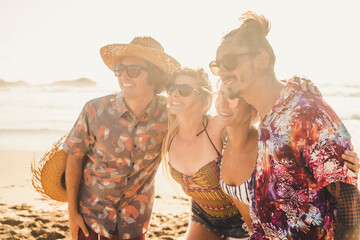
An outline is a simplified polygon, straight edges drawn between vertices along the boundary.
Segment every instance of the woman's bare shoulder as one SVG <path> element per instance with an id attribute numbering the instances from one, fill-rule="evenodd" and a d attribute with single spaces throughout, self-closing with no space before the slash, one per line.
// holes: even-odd
<path id="1" fill-rule="evenodd" d="M 225 125 L 222 124 L 220 120 L 219 122 L 219 118 L 216 114 L 215 116 L 211 116 L 209 119 L 208 130 L 213 137 L 218 138 L 222 138 L 223 133 L 225 130 Z"/>

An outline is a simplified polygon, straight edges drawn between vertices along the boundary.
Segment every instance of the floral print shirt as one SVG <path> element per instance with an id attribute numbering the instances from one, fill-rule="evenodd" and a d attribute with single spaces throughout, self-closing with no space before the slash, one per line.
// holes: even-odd
<path id="1" fill-rule="evenodd" d="M 336 214 L 336 201 L 324 187 L 334 182 L 342 182 L 357 185 L 357 176 L 345 166 L 341 154 L 347 149 L 352 149 L 350 136 L 340 119 L 321 97 L 315 96 L 300 90 L 297 84 L 288 83 L 281 92 L 280 96 L 273 107 L 264 118 L 259 128 L 258 147 L 258 157 L 256 167 L 250 185 L 251 200 L 250 213 L 254 227 L 254 232 L 251 239 L 333 239 Z"/>
<path id="2" fill-rule="evenodd" d="M 167 129 L 166 99 L 162 96 L 155 96 L 140 119 L 136 118 L 128 109 L 121 94 L 110 95 L 89 101 L 84 107 L 74 126 L 65 141 L 63 148 L 69 154 L 85 153 L 86 160 L 83 170 L 83 175 L 79 192 L 79 210 L 88 226 L 101 235 L 107 237 L 112 237 L 117 226 L 120 239 L 126 239 L 139 237 L 147 231 L 152 210 L 154 195 L 154 177 L 160 163 L 160 154 L 162 141 Z"/>

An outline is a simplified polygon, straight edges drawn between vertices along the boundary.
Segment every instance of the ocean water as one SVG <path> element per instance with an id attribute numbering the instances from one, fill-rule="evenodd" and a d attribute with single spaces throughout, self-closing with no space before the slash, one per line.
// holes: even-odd
<path id="1" fill-rule="evenodd" d="M 83 106 L 88 100 L 116 92 L 118 89 L 110 90 L 97 87 L 80 88 L 74 87 L 52 86 L 30 86 L 26 87 L 4 87 L 0 88 L 0 149 L 23 150 L 29 150 L 40 151 L 48 149 L 52 143 L 69 132 L 77 118 Z M 353 85 L 335 86 L 329 85 L 319 86 L 324 98 L 333 108 L 342 120 L 352 136 L 354 146 L 360 155 L 360 85 Z"/>
<path id="2" fill-rule="evenodd" d="M 96 87 L 80 88 L 74 87 L 52 86 L 32 86 L 28 87 L 12 87 L 0 88 L 0 149 L 20 150 L 45 150 L 49 148 L 51 144 L 69 132 L 77 118 L 82 108 L 87 101 L 94 98 L 114 93 L 113 90 L 100 89 Z"/>
<path id="3" fill-rule="evenodd" d="M 14 87 L 0 88 L 0 150 L 26 150 L 34 152 L 33 158 L 40 158 L 44 152 L 50 148 L 53 143 L 69 132 L 77 118 L 85 103 L 89 100 L 116 92 L 119 89 L 102 89 L 98 87 L 83 88 L 51 86 L 43 87 L 32 86 L 28 87 Z M 325 99 L 334 109 L 343 121 L 351 135 L 355 150 L 360 156 L 360 86 L 331 86 L 319 86 Z M 24 193 L 29 195 L 31 199 L 36 199 L 32 202 L 39 204 L 39 209 L 43 208 L 45 204 L 40 204 L 37 194 L 29 187 L 31 183 L 30 166 L 30 159 L 15 159 L 15 162 L 4 163 L 8 160 L 0 158 L 0 163 L 6 164 L 10 164 L 9 172 L 4 175 L 2 184 L 9 185 L 8 179 L 11 179 L 13 173 L 18 172 L 17 168 L 24 168 L 23 173 L 28 173 L 23 176 L 27 188 L 21 188 Z M 163 195 L 184 196 L 181 190 L 168 183 L 167 179 L 162 174 L 160 170 L 157 175 L 157 194 Z M 10 191 L 15 188 L 9 188 L 7 193 L 2 187 L 1 192 L 4 192 L 0 198 L 3 202 L 8 197 L 14 203 L 14 199 L 18 200 L 18 190 Z M 358 183 L 360 187 L 360 178 Z"/>

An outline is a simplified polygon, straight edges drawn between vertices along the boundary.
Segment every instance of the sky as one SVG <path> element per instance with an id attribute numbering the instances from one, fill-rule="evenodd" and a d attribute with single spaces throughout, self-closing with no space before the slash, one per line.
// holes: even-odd
<path id="1" fill-rule="evenodd" d="M 295 74 L 306 76 L 318 84 L 355 84 L 360 86 L 360 34 L 358 29 L 360 4 L 357 0 L 275 0 L 269 1 L 225 0 L 221 1 L 209 0 L 183 0 L 179 1 L 165 0 L 134 0 L 130 1 L 120 0 L 78 0 L 74 1 L 36 0 L 0 0 L 0 78 L 8 82 L 22 80 L 34 85 L 63 80 L 71 80 L 86 76 L 102 86 L 118 88 L 116 79 L 102 61 L 98 50 L 103 46 L 114 43 L 128 43 L 136 36 L 152 36 L 162 44 L 166 52 L 178 60 L 183 66 L 202 67 L 210 74 L 208 63 L 215 59 L 216 50 L 223 35 L 239 26 L 238 17 L 244 12 L 249 10 L 264 14 L 270 21 L 273 26 L 267 38 L 273 47 L 277 58 L 275 69 L 278 78 L 283 79 Z M 211 76 L 211 80 L 215 81 L 217 77 Z"/>

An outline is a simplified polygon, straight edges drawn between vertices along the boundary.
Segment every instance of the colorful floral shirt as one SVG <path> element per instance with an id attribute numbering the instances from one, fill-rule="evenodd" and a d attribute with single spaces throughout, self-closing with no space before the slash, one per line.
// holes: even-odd
<path id="1" fill-rule="evenodd" d="M 250 213 L 254 227 L 254 232 L 251 239 L 333 239 L 336 214 L 336 201 L 324 187 L 333 182 L 342 182 L 356 185 L 357 177 L 354 173 L 345 167 L 341 155 L 345 149 L 352 149 L 350 136 L 345 127 L 333 110 L 326 104 L 322 98 L 300 91 L 298 84 L 288 83 L 282 91 L 279 98 L 263 120 L 259 130 L 258 146 L 259 150 L 257 162 L 250 186 L 251 200 Z"/>
<path id="2" fill-rule="evenodd" d="M 87 160 L 83 170 L 83 175 L 79 193 L 79 209 L 87 225 L 102 236 L 109 237 L 113 235 L 117 226 L 121 239 L 135 238 L 143 234 L 147 231 L 152 210 L 154 195 L 154 177 L 160 163 L 160 154 L 162 141 L 167 129 L 167 115 L 165 98 L 161 96 L 155 96 L 141 118 L 137 119 L 127 108 L 122 95 L 110 95 L 89 101 L 84 107 L 78 119 L 63 145 L 64 150 L 69 154 L 86 153 Z"/>

